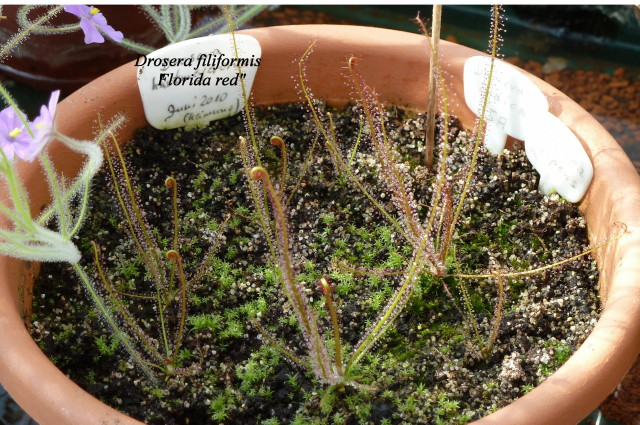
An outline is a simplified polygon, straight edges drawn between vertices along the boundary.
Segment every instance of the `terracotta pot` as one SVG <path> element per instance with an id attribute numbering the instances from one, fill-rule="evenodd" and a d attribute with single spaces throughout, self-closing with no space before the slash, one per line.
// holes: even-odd
<path id="1" fill-rule="evenodd" d="M 563 94 L 535 77 L 528 76 L 548 97 L 551 112 L 564 121 L 582 142 L 594 165 L 594 180 L 579 207 L 586 216 L 591 242 L 603 241 L 620 232 L 614 221 L 628 225 L 628 234 L 597 252 L 603 308 L 602 316 L 586 341 L 568 361 L 542 384 L 522 398 L 477 422 L 477 424 L 574 424 L 586 416 L 615 388 L 637 355 L 640 347 L 640 254 L 639 216 L 640 206 L 640 179 L 629 160 L 614 140 L 594 118 Z M 260 40 L 263 51 L 263 59 L 253 90 L 255 104 L 299 101 L 299 95 L 292 77 L 296 73 L 295 62 L 313 40 L 318 41 L 307 63 L 308 84 L 317 97 L 338 105 L 349 101 L 350 91 L 344 69 L 345 62 L 351 54 L 359 58 L 358 66 L 368 84 L 376 89 L 385 103 L 425 110 L 429 54 L 424 38 L 408 33 L 362 27 L 334 26 L 284 26 L 245 31 Z M 30 337 L 22 321 L 23 301 L 20 292 L 29 287 L 33 274 L 30 263 L 0 257 L 0 381 L 17 400 L 40 424 L 75 424 L 82 425 L 111 423 L 130 424 L 139 423 L 111 409 L 90 396 L 65 377 L 43 354 Z M 61 103 L 58 110 L 58 128 L 74 138 L 91 138 L 97 113 L 101 113 L 103 119 L 124 111 L 129 118 L 128 126 L 120 131 L 119 140 L 127 140 L 135 129 L 146 123 L 136 84 L 135 68 L 130 63 L 102 77 L 81 89 Z M 463 102 L 461 75 L 465 59 L 480 52 L 442 41 L 442 58 L 450 80 L 450 103 L 458 108 L 454 111 L 468 127 L 473 125 L 473 116 Z M 32 210 L 37 212 L 48 199 L 48 193 L 38 182 L 42 177 L 35 164 L 24 164 L 24 178 L 31 183 Z M 59 144 L 51 144 L 51 154 L 67 173 L 77 172 L 79 161 L 72 161 Z"/>

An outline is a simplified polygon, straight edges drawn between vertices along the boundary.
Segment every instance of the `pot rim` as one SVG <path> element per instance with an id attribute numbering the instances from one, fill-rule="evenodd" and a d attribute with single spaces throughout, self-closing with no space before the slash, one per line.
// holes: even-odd
<path id="1" fill-rule="evenodd" d="M 579 206 L 586 216 L 592 243 L 605 240 L 620 231 L 612 222 L 623 222 L 627 227 L 627 235 L 595 253 L 601 274 L 600 284 L 604 307 L 602 314 L 591 334 L 566 363 L 540 385 L 521 398 L 475 423 L 480 425 L 509 423 L 528 424 L 569 424 L 578 422 L 596 407 L 614 388 L 628 370 L 640 349 L 640 265 L 635 264 L 640 255 L 639 217 L 633 215 L 640 210 L 640 178 L 629 160 L 610 134 L 589 114 L 558 90 L 535 77 L 525 73 L 548 97 L 551 112 L 571 128 L 585 148 L 594 166 L 594 177 L 586 196 Z M 347 76 L 327 75 L 326 69 L 341 69 L 349 54 L 357 53 L 363 77 L 385 102 L 425 110 L 427 89 L 428 47 L 423 36 L 398 31 L 376 28 L 333 25 L 301 25 L 258 28 L 239 32 L 255 36 L 263 47 L 263 60 L 254 85 L 252 96 L 255 104 L 281 103 L 297 96 L 292 81 L 286 90 L 273 82 L 296 74 L 291 60 L 301 55 L 313 40 L 319 40 L 307 64 L 307 78 L 316 97 L 325 99 L 330 103 L 344 103 L 349 93 L 348 87 L 332 92 Z M 0 372 L 1 383 L 40 424 L 140 423 L 99 402 L 63 375 L 44 355 L 30 337 L 22 321 L 17 289 L 36 274 L 25 262 L 3 257 L 0 261 Z M 137 87 L 134 67 L 129 63 L 103 76 L 72 94 L 59 105 L 56 123 L 61 132 L 74 138 L 91 139 L 92 124 L 98 111 L 104 117 L 124 110 L 128 118 L 127 128 L 117 134 L 126 141 L 134 129 L 146 124 Z M 458 75 L 466 57 L 483 53 L 442 40 L 441 59 L 448 73 Z M 457 115 L 466 124 L 472 123 L 474 118 L 461 97 L 461 82 L 450 79 L 450 103 L 458 103 Z M 41 176 L 36 164 L 23 163 L 20 170 L 25 182 L 37 181 Z M 33 200 L 32 211 L 37 211 L 47 197 L 46 189 L 35 187 L 30 193 Z M 53 159 L 68 156 L 58 142 L 48 148 Z M 65 173 L 77 172 L 77 164 L 58 163 Z M 97 408 L 97 417 L 88 419 L 85 408 Z M 373 59 L 382 57 L 386 60 L 373 66 Z"/>

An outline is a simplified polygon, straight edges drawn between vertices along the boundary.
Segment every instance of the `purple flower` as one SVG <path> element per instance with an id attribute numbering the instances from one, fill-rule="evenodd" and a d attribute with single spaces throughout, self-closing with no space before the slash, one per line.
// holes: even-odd
<path id="1" fill-rule="evenodd" d="M 28 161 L 32 161 L 47 143 L 53 130 L 53 122 L 58 101 L 59 100 L 60 90 L 52 92 L 48 106 L 41 106 L 40 115 L 33 120 L 32 126 L 35 130 L 34 137 L 29 148 L 29 152 L 26 152 L 22 155 L 17 155 L 21 158 Z"/>
<path id="2" fill-rule="evenodd" d="M 20 117 L 25 115 L 9 106 L 0 112 L 0 147 L 9 160 L 13 160 L 15 156 L 27 161 L 31 161 L 37 156 L 48 141 L 53 128 L 53 122 L 55 111 L 59 97 L 60 91 L 54 91 L 51 96 L 48 107 L 43 105 L 39 116 L 32 122 L 30 126 L 33 132 L 33 138 L 25 127 Z"/>
<path id="3" fill-rule="evenodd" d="M 13 159 L 15 154 L 16 155 L 20 156 L 26 147 L 30 144 L 32 140 L 28 132 L 24 127 L 22 120 L 20 119 L 20 115 L 25 116 L 20 112 L 16 112 L 13 107 L 8 107 L 0 112 L 0 148 L 9 160 Z"/>
<path id="4" fill-rule="evenodd" d="M 103 31 L 107 35 L 116 42 L 120 42 L 123 38 L 122 32 L 114 30 L 111 26 L 107 24 L 106 18 L 99 11 L 97 8 L 84 5 L 68 5 L 63 8 L 66 12 L 71 13 L 80 18 L 80 25 L 85 35 L 84 44 L 97 43 L 104 43 L 104 38 L 100 32 L 99 29 Z"/>

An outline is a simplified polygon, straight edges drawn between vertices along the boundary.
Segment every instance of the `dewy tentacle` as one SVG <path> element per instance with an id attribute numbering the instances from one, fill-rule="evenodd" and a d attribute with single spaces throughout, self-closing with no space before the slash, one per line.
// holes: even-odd
<path id="1" fill-rule="evenodd" d="M 269 198 L 275 218 L 277 231 L 277 256 L 282 277 L 284 290 L 291 304 L 303 331 L 303 335 L 308 346 L 312 368 L 317 377 L 330 384 L 335 384 L 341 380 L 334 371 L 329 361 L 329 356 L 318 328 L 316 314 L 310 307 L 306 296 L 300 285 L 296 282 L 289 250 L 289 239 L 285 212 L 269 176 L 265 169 L 261 167 L 254 167 L 250 173 L 252 180 L 262 180 Z"/>

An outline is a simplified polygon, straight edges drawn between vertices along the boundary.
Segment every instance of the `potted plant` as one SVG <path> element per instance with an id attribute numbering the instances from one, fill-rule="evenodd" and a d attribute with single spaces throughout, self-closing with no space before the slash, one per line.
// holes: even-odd
<path id="1" fill-rule="evenodd" d="M 634 216 L 640 202 L 640 181 L 631 163 L 608 133 L 586 112 L 552 87 L 533 77 L 529 77 L 548 98 L 551 113 L 559 117 L 580 139 L 594 165 L 594 179 L 580 206 L 586 217 L 592 241 L 609 240 L 620 232 L 613 222 L 625 223 L 628 233 L 597 251 L 596 255 L 601 276 L 600 287 L 603 300 L 603 313 L 592 333 L 579 350 L 555 373 L 540 386 L 510 405 L 488 416 L 476 423 L 565 424 L 574 423 L 586 416 L 618 383 L 638 353 L 640 298 L 635 262 L 640 250 L 637 232 L 638 218 Z M 356 27 L 328 26 L 286 26 L 245 31 L 260 41 L 264 56 L 253 90 L 253 102 L 258 105 L 300 101 L 299 95 L 288 77 L 296 71 L 289 66 L 304 53 L 312 41 L 316 40 L 314 55 L 307 65 L 306 79 L 313 85 L 315 96 L 332 104 L 344 104 L 350 100 L 349 90 L 342 80 L 326 70 L 343 68 L 346 55 L 357 54 L 361 75 L 385 103 L 421 110 L 426 107 L 428 45 L 423 37 L 394 31 Z M 0 260 L 0 323 L 2 327 L 0 349 L 0 373 L 2 383 L 20 404 L 41 424 L 74 423 L 138 423 L 94 399 L 66 378 L 42 353 L 31 339 L 22 321 L 22 311 L 28 308 L 30 286 L 37 267 L 31 263 L 4 257 Z M 92 131 L 90 124 L 98 112 L 105 118 L 122 112 L 128 117 L 127 126 L 117 131 L 118 140 L 127 141 L 135 130 L 146 123 L 137 89 L 134 67 L 128 64 L 100 78 L 75 93 L 59 105 L 58 116 L 67 120 L 57 122 L 58 132 L 80 139 L 90 139 Z M 472 127 L 475 116 L 463 106 L 460 76 L 464 62 L 468 57 L 479 53 L 459 45 L 441 42 L 440 62 L 447 65 L 450 103 L 458 105 L 454 112 L 465 126 Z M 47 191 L 38 184 L 43 176 L 35 163 L 21 164 L 20 174 L 29 190 L 32 211 L 38 211 L 49 202 Z M 70 176 L 79 171 L 79 162 L 59 143 L 51 143 L 49 154 L 59 169 Z"/>

